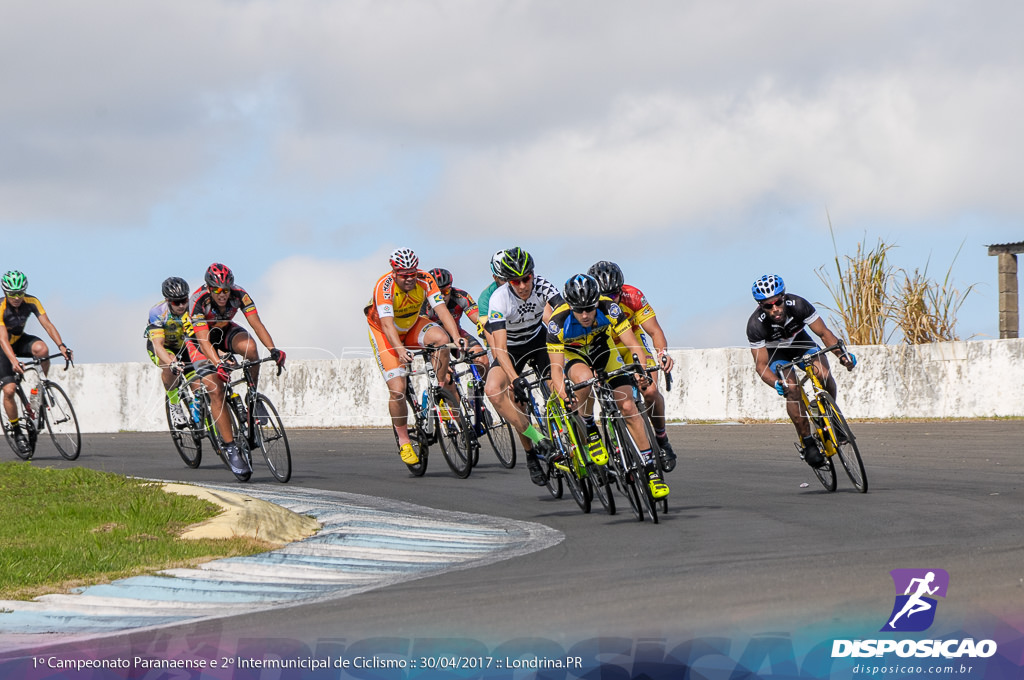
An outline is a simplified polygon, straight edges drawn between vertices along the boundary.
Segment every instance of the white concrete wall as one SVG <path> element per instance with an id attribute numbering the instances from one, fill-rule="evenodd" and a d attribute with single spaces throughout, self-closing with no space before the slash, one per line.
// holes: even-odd
<path id="1" fill-rule="evenodd" d="M 894 418 L 1024 416 L 1024 339 L 931 344 L 920 346 L 869 346 L 853 348 L 860 363 L 851 374 L 834 362 L 843 410 L 850 418 Z M 289 427 L 387 426 L 386 387 L 372 359 L 343 359 L 331 361 L 291 361 L 283 375 L 275 378 L 272 365 L 265 364 L 261 388 L 277 406 Z M 783 419 L 785 414 L 782 398 L 756 377 L 749 349 L 675 350 L 674 390 L 666 394 L 670 418 L 689 420 Z M 50 376 L 67 389 L 77 410 L 83 432 L 154 431 L 166 428 L 159 373 L 151 363 L 81 364 L 64 373 L 55 364 Z"/>

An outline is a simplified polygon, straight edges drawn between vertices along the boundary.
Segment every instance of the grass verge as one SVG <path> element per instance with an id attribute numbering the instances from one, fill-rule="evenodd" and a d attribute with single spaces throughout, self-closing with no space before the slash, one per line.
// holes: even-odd
<path id="1" fill-rule="evenodd" d="M 83 468 L 59 469 L 35 467 L 31 462 L 0 463 L 0 568 L 0 599 L 29 599 L 43 593 L 66 592 L 74 587 L 98 583 L 172 567 L 189 566 L 216 558 L 257 553 L 271 549 L 268 544 L 248 538 L 188 540 L 178 538 L 185 527 L 217 515 L 220 507 L 195 497 L 167 493 L 153 483 Z"/>

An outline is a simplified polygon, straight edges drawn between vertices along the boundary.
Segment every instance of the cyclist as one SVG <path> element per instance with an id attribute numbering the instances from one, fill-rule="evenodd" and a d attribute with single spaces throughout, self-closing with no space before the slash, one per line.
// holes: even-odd
<path id="1" fill-rule="evenodd" d="M 24 370 L 17 357 L 45 357 L 49 355 L 49 349 L 45 341 L 36 336 L 24 333 L 25 326 L 31 315 L 35 315 L 43 328 L 56 345 L 65 359 L 69 361 L 73 359 L 73 352 L 63 342 L 60 334 L 49 318 L 38 298 L 26 294 L 28 278 L 20 271 L 13 270 L 5 273 L 0 281 L 4 296 L 0 304 L 0 349 L 0 383 L 3 393 L 3 404 L 18 448 L 25 454 L 31 449 L 27 436 L 19 423 L 19 416 L 14 397 L 15 393 L 14 373 L 24 374 Z M 50 363 L 47 359 L 40 364 L 44 376 L 48 374 Z M 33 403 L 33 407 L 38 409 L 38 403 Z"/>
<path id="2" fill-rule="evenodd" d="M 547 455 L 552 445 L 532 424 L 516 402 L 529 403 L 529 379 L 521 374 L 529 362 L 539 378 L 547 379 L 550 363 L 546 349 L 543 315 L 546 302 L 558 292 L 548 280 L 534 274 L 535 263 L 533 257 L 520 247 L 504 250 L 494 275 L 505 281 L 490 298 L 486 329 L 490 336 L 490 346 L 494 359 L 487 377 L 485 393 L 495 410 L 518 432 L 526 454 L 527 465 L 532 483 L 543 486 L 548 481 L 537 454 Z"/>
<path id="3" fill-rule="evenodd" d="M 819 467 L 827 461 L 812 436 L 808 419 L 798 392 L 800 388 L 793 368 L 788 369 L 783 376 L 778 374 L 778 367 L 819 348 L 804 327 L 808 327 L 828 346 L 838 344 L 839 340 L 825 324 L 812 304 L 802 297 L 786 293 L 784 280 L 776 274 L 767 274 L 756 280 L 751 289 L 758 306 L 748 320 L 747 333 L 758 376 L 787 400 L 787 411 L 803 444 L 801 458 L 812 467 Z M 826 358 L 820 354 L 813 362 L 831 396 L 837 397 L 837 387 Z M 841 364 L 849 370 L 853 369 L 857 362 L 853 354 L 837 348 L 836 353 Z"/>
<path id="4" fill-rule="evenodd" d="M 190 290 L 186 281 L 179 277 L 169 277 L 162 284 L 161 288 L 164 300 L 150 309 L 145 333 L 147 350 L 151 359 L 161 370 L 161 377 L 167 396 L 172 426 L 180 429 L 188 425 L 188 417 L 179 401 L 176 377 L 184 371 L 182 364 L 189 363 L 186 339 L 193 334 L 188 308 Z"/>
<path id="5" fill-rule="evenodd" d="M 490 265 L 493 281 L 481 293 L 478 297 L 477 301 L 479 317 L 478 328 L 478 335 L 490 346 L 489 332 L 486 327 L 489 310 L 489 302 L 491 297 L 498 287 L 505 282 L 498 274 L 500 270 L 501 262 L 504 256 L 505 250 L 499 250 L 492 256 Z"/>
<path id="6" fill-rule="evenodd" d="M 566 373 L 571 382 L 581 382 L 594 377 L 594 370 L 611 372 L 626 365 L 618 343 L 625 346 L 631 361 L 633 354 L 644 358 L 645 351 L 618 304 L 601 294 L 598 280 L 587 274 L 577 274 L 566 281 L 562 293 L 549 301 L 551 311 L 547 327 L 546 344 L 550 359 L 552 388 L 566 402 L 580 401 L 579 410 L 586 423 L 591 457 L 596 464 L 607 464 L 608 457 L 603 447 L 595 446 L 601 440 L 593 415 L 594 401 L 590 387 L 568 395 L 565 383 Z M 658 473 L 650 442 L 632 392 L 633 380 L 631 376 L 622 375 L 609 379 L 608 384 L 613 390 L 620 411 L 645 463 L 651 495 L 654 499 L 667 496 L 670 490 Z M 651 380 L 645 375 L 637 380 L 642 389 Z"/>
<path id="7" fill-rule="evenodd" d="M 429 273 L 419 269 L 419 259 L 410 248 L 397 248 L 390 256 L 391 270 L 379 278 L 374 287 L 371 299 L 364 308 L 369 327 L 369 339 L 390 393 L 388 407 L 398 441 L 400 457 L 408 466 L 420 462 L 408 434 L 408 410 L 405 397 L 408 367 L 413 357 L 409 350 L 422 348 L 428 345 L 441 346 L 454 337 L 462 350 L 466 342 L 461 338 L 457 324 L 448 310 L 434 277 Z M 447 350 L 434 353 L 434 367 L 441 383 L 446 385 L 450 378 L 448 368 L 450 358 Z M 420 313 L 425 302 L 434 311 L 444 328 Z"/>
<path id="8" fill-rule="evenodd" d="M 480 324 L 480 318 L 477 303 L 467 291 L 453 287 L 453 275 L 449 270 L 442 268 L 435 268 L 430 270 L 441 293 L 446 307 L 458 328 L 460 337 L 464 339 L 468 350 L 475 353 L 481 350 L 480 341 L 461 327 L 460 322 L 463 314 L 479 328 Z M 439 323 L 441 322 L 435 311 L 425 300 L 421 307 L 421 315 L 425 315 L 432 321 Z M 480 371 L 480 376 L 485 376 L 489 363 L 486 355 L 481 355 L 474 360 Z"/>
<path id="9" fill-rule="evenodd" d="M 271 336 L 260 318 L 254 303 L 245 289 L 236 285 L 233 272 L 224 264 L 212 263 L 204 275 L 204 284 L 192 294 L 189 303 L 189 315 L 193 326 L 194 336 L 188 339 L 189 354 L 211 395 L 212 414 L 224 441 L 223 450 L 233 473 L 244 481 L 252 472 L 233 439 L 229 414 L 226 408 L 224 386 L 230 382 L 231 354 L 240 354 L 247 360 L 259 359 L 257 345 L 246 331 L 232 320 L 240 309 L 251 328 L 279 367 L 284 367 L 286 353 L 276 347 Z M 249 369 L 254 380 L 258 380 L 258 365 Z M 264 418 L 268 414 L 256 412 L 255 417 Z"/>
<path id="10" fill-rule="evenodd" d="M 633 331 L 644 346 L 648 367 L 659 365 L 666 373 L 672 370 L 674 362 L 668 352 L 667 339 L 646 296 L 636 287 L 624 284 L 624 278 L 621 268 L 615 262 L 600 261 L 588 268 L 588 273 L 597 280 L 602 294 L 617 302 L 625 318 L 629 320 Z M 657 380 L 653 380 L 642 392 L 645 403 L 650 413 L 650 418 L 658 446 L 665 454 L 666 472 L 675 468 L 676 456 L 667 435 L 666 427 L 664 395 L 659 391 Z M 631 355 L 624 357 L 629 360 Z"/>

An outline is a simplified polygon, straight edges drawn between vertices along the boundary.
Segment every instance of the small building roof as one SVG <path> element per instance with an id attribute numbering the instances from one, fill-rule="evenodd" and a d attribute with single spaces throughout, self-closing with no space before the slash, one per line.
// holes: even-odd
<path id="1" fill-rule="evenodd" d="M 1024 241 L 1020 242 L 988 245 L 988 255 L 997 255 L 1003 253 L 1013 254 L 1024 253 Z"/>

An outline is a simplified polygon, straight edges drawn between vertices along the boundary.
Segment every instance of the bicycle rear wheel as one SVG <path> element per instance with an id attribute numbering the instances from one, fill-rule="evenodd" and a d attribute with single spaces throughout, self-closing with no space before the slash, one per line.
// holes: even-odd
<path id="1" fill-rule="evenodd" d="M 252 415 L 255 433 L 258 438 L 258 443 L 268 468 L 277 481 L 284 483 L 288 482 L 291 476 L 292 468 L 289 443 L 283 423 L 276 408 L 264 394 L 257 394 L 254 407 L 255 411 Z"/>
<path id="2" fill-rule="evenodd" d="M 198 468 L 202 458 L 202 438 L 203 432 L 195 430 L 196 424 L 191 419 L 191 413 L 186 412 L 190 422 L 185 428 L 179 429 L 172 424 L 170 413 L 171 403 L 165 398 L 165 414 L 172 440 L 179 455 L 185 464 L 190 468 Z"/>
<path id="3" fill-rule="evenodd" d="M 664 482 L 667 471 L 664 466 L 663 456 L 657 442 L 652 425 L 646 412 L 640 410 L 641 416 L 644 426 L 652 451 L 652 458 L 659 476 Z M 660 505 L 660 509 L 662 513 L 668 513 L 668 495 L 658 499 L 651 499 L 656 505 Z M 638 406 L 643 404 L 641 402 Z"/>
<path id="4" fill-rule="evenodd" d="M 831 395 L 825 394 L 821 398 L 821 403 L 828 420 L 832 427 L 836 450 L 842 465 L 850 480 L 858 491 L 865 494 L 868 489 L 868 482 L 864 466 L 853 434 L 846 420 Z"/>
<path id="5" fill-rule="evenodd" d="M 500 415 L 493 416 L 488 408 L 482 408 L 483 420 L 487 438 L 501 465 L 508 470 L 515 467 L 517 454 L 515 442 L 515 434 L 510 424 Z"/>
<path id="6" fill-rule="evenodd" d="M 436 424 L 438 431 L 438 439 L 442 453 L 452 472 L 459 478 L 463 479 L 468 477 L 472 471 L 473 441 L 469 425 L 462 411 L 459 400 L 446 388 L 438 388 Z"/>
<path id="7" fill-rule="evenodd" d="M 18 414 L 19 425 L 28 443 L 28 449 L 24 451 L 19 446 L 14 435 L 13 427 L 9 422 L 5 422 L 3 427 L 5 439 L 17 457 L 23 460 L 30 460 L 34 454 L 37 435 L 35 423 L 26 416 L 25 406 L 20 386 L 14 396 L 14 400 Z"/>
<path id="8" fill-rule="evenodd" d="M 617 438 L 624 448 L 629 462 L 629 469 L 627 475 L 628 484 L 632 485 L 642 511 L 640 520 L 644 520 L 644 515 L 654 523 L 659 523 L 657 504 L 650 493 L 645 463 L 638 450 L 624 423 L 620 418 L 613 423 Z"/>
<path id="9" fill-rule="evenodd" d="M 77 418 L 69 398 L 63 389 L 55 383 L 44 380 L 39 387 L 43 392 L 41 406 L 42 415 L 53 443 L 61 455 L 68 460 L 76 460 L 81 452 L 81 437 Z"/>
<path id="10" fill-rule="evenodd" d="M 251 477 L 252 471 L 252 452 L 248 440 L 248 433 L 243 419 L 245 414 L 239 414 L 229 401 L 224 407 L 229 410 L 234 442 L 238 448 L 241 456 L 246 463 L 249 471 L 243 474 L 232 473 L 239 481 L 244 482 L 248 481 Z M 227 466 L 227 456 L 222 454 L 222 458 Z"/>
<path id="11" fill-rule="evenodd" d="M 610 426 L 607 419 L 602 418 L 601 425 L 609 456 L 609 463 L 614 473 L 614 481 L 622 494 L 626 497 L 635 518 L 639 521 L 643 521 L 645 516 L 642 501 L 635 484 L 630 470 L 629 457 L 625 443 L 620 439 L 619 434 L 614 425 Z"/>

